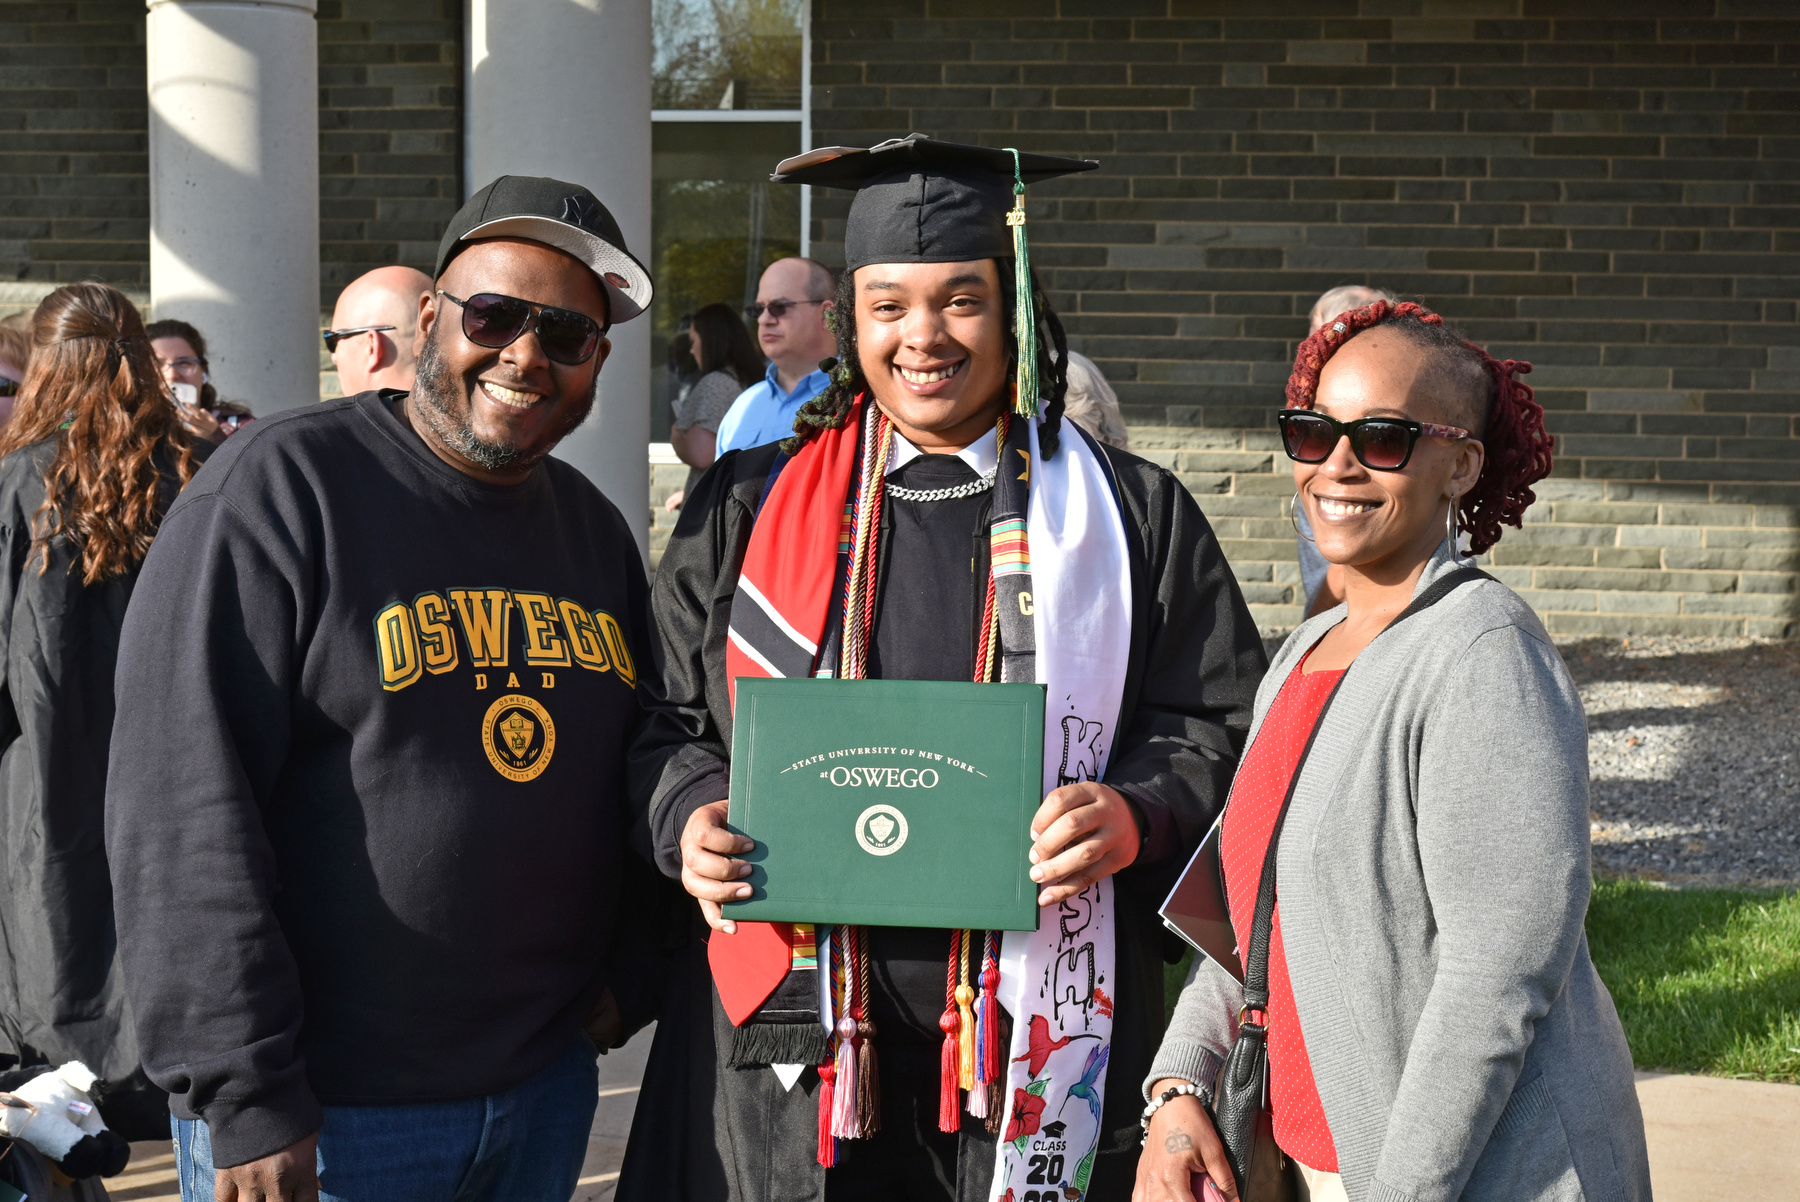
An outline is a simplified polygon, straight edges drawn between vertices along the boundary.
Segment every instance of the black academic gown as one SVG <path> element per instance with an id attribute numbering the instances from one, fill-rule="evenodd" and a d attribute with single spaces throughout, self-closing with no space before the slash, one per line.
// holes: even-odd
<path id="1" fill-rule="evenodd" d="M 1118 741 L 1104 780 L 1133 802 L 1144 837 L 1137 862 L 1116 877 L 1118 985 L 1102 1144 L 1089 1196 L 1128 1196 L 1138 1153 L 1139 1087 L 1163 1031 L 1162 964 L 1179 953 L 1154 911 L 1225 799 L 1266 661 L 1257 632 L 1211 530 L 1189 495 L 1168 472 L 1125 452 L 1105 448 L 1121 490 L 1133 583 L 1133 629 Z M 786 1092 L 769 1068 L 725 1068 L 731 1030 L 711 983 L 696 906 L 692 940 L 668 991 L 634 1123 L 619 1191 L 622 1200 L 675 1199 L 774 1202 L 845 1197 L 884 1154 L 893 1178 L 887 1197 L 987 1197 L 995 1140 L 966 1115 L 961 1136 L 936 1136 L 935 1024 L 942 1002 L 947 932 L 878 930 L 871 939 L 877 1050 L 883 1058 L 885 1152 L 866 1141 L 843 1141 L 832 1185 L 816 1160 L 818 1078 L 810 1069 Z M 649 715 L 631 756 L 633 798 L 646 807 L 658 864 L 671 876 L 679 876 L 678 838 L 694 808 L 725 796 L 731 728 L 724 667 L 725 639 L 737 577 L 777 448 L 768 446 L 724 455 L 690 495 L 659 570 L 651 601 L 661 637 L 643 687 Z M 959 501 L 886 505 L 871 677 L 970 680 L 978 584 L 985 582 L 987 495 Z M 895 481 L 926 489 L 969 477 L 970 470 L 952 457 L 931 456 L 906 464 Z M 923 1142 L 908 1184 L 901 1149 Z"/>
<path id="2" fill-rule="evenodd" d="M 45 497 L 44 476 L 58 442 L 49 438 L 0 459 L 0 838 L 0 957 L 0 1064 L 55 1065 L 78 1058 L 103 1079 L 103 1116 L 134 1140 L 167 1135 L 166 1097 L 142 1076 L 115 950 L 112 892 L 103 839 L 102 819 L 114 704 L 113 678 L 122 621 L 138 575 L 136 570 L 89 587 L 75 570 L 76 549 L 66 537 L 51 542 L 47 572 L 30 555 L 32 524 Z M 155 457 L 162 474 L 159 508 L 166 509 L 180 489 L 166 446 Z M 213 444 L 197 441 L 195 460 L 210 454 Z"/>

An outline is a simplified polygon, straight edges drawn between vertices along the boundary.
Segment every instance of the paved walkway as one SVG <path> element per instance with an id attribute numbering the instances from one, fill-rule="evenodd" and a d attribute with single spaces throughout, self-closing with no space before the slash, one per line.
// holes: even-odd
<path id="1" fill-rule="evenodd" d="M 1800 1086 L 1640 1072 L 1637 1088 L 1646 1120 L 1654 1193 L 1669 1202 L 1714 1198 L 1758 1202 L 1800 1202 Z M 573 1202 L 596 1202 L 612 1198 L 651 1035 L 646 1031 L 626 1047 L 600 1060 L 600 1098 L 583 1175 Z M 106 1183 L 111 1197 L 122 1202 L 175 1202 L 173 1156 L 166 1142 L 134 1144 L 132 1162 L 125 1174 Z"/>
<path id="2" fill-rule="evenodd" d="M 590 1137 L 588 1157 L 573 1202 L 599 1202 L 613 1197 L 646 1060 L 654 1031 L 653 1027 L 642 1032 L 623 1048 L 615 1050 L 599 1060 L 600 1097 Z"/>
<path id="3" fill-rule="evenodd" d="M 1730 1199 L 1750 1202 L 1800 1202 L 1800 1086 L 1640 1072 L 1637 1088 L 1645 1119 L 1654 1194 L 1659 1198 L 1679 1202 L 1703 1199 Z"/>

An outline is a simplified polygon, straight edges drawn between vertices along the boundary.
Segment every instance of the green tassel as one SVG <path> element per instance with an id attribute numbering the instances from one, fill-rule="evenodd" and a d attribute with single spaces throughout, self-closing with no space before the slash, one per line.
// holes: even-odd
<path id="1" fill-rule="evenodd" d="M 1006 222 L 1012 229 L 1015 258 L 1015 339 L 1018 349 L 1014 409 L 1018 415 L 1029 418 L 1038 415 L 1039 375 L 1036 314 L 1032 287 L 1024 199 L 1025 188 L 1022 180 L 1017 149 L 1008 148 L 1015 159 L 1015 206 L 1006 215 Z"/>

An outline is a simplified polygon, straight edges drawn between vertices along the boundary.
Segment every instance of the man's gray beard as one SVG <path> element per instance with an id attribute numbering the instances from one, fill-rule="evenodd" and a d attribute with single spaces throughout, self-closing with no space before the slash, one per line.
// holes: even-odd
<path id="1" fill-rule="evenodd" d="M 409 412 L 429 427 L 440 441 L 471 462 L 488 471 L 516 470 L 533 466 L 587 418 L 593 403 L 591 392 L 586 403 L 570 411 L 556 427 L 554 440 L 541 452 L 533 453 L 505 444 L 486 441 L 475 434 L 469 422 L 470 401 L 461 381 L 442 359 L 435 331 L 426 339 L 417 362 L 414 387 L 408 399 L 419 403 L 409 406 Z M 452 407 L 460 400 L 461 412 Z"/>

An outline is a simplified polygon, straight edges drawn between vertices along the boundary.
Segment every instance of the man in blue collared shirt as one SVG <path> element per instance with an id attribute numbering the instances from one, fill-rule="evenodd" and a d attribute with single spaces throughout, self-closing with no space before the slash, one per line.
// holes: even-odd
<path id="1" fill-rule="evenodd" d="M 762 275 L 751 315 L 756 322 L 760 345 L 769 362 L 764 380 L 748 388 L 735 400 L 716 431 L 718 455 L 791 437 L 797 409 L 826 388 L 827 377 L 817 366 L 820 360 L 836 355 L 836 339 L 825 324 L 836 284 L 830 271 L 814 260 L 790 256 L 773 262 Z"/>

